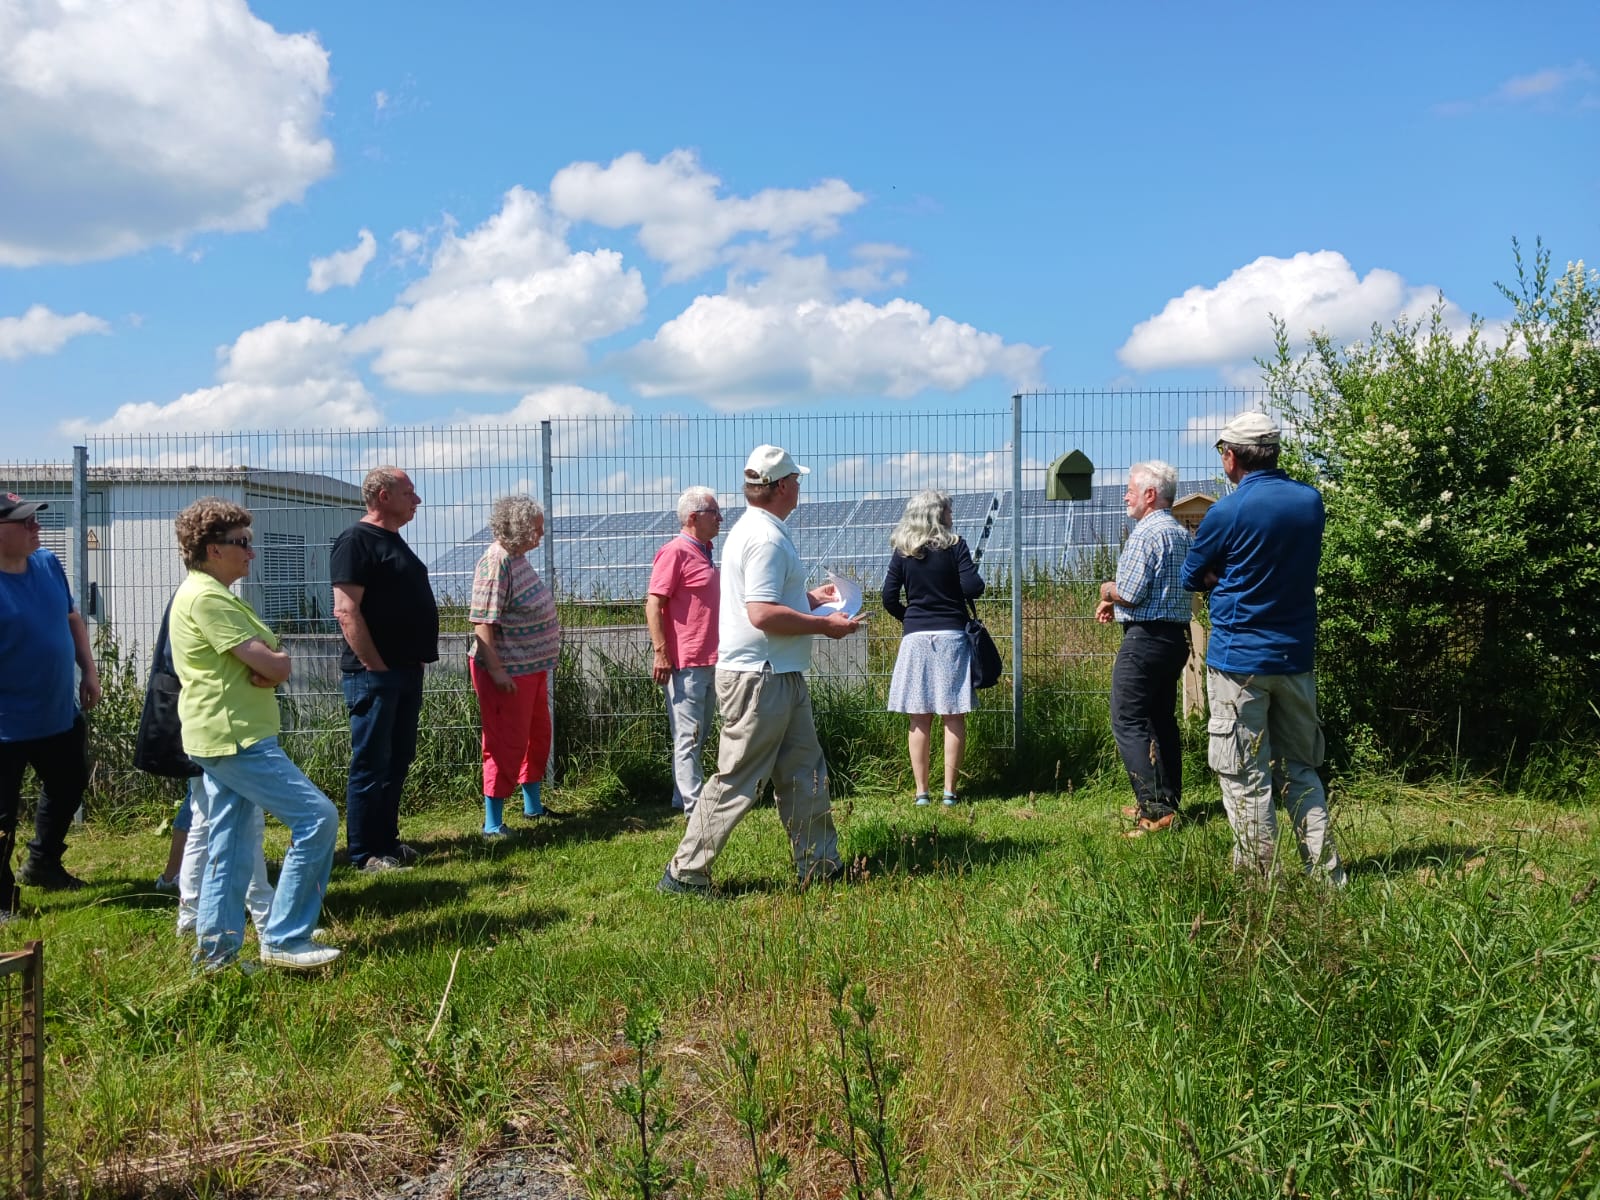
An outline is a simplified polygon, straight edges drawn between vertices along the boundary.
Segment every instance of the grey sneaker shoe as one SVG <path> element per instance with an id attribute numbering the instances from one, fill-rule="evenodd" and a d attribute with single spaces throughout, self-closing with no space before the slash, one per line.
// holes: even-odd
<path id="1" fill-rule="evenodd" d="M 420 851 L 409 845 L 401 843 L 397 845 L 395 856 L 402 865 L 408 866 L 417 862 L 423 857 Z"/>
<path id="2" fill-rule="evenodd" d="M 312 970 L 329 965 L 341 955 L 341 949 L 308 941 L 299 943 L 283 943 L 276 946 L 262 945 L 259 957 L 263 965 L 298 971 Z"/>
<path id="3" fill-rule="evenodd" d="M 163 875 L 158 874 L 153 885 L 155 891 L 160 894 L 175 895 L 179 894 L 179 884 L 177 879 L 169 879 Z"/>
<path id="4" fill-rule="evenodd" d="M 409 869 L 397 857 L 373 855 L 365 860 L 360 869 L 365 872 L 383 872 Z"/>
<path id="5" fill-rule="evenodd" d="M 664 872 L 662 877 L 657 886 L 657 891 L 666 894 L 676 894 L 709 897 L 712 893 L 712 887 L 708 884 L 698 884 L 680 880 L 672 875 L 669 866 Z"/>

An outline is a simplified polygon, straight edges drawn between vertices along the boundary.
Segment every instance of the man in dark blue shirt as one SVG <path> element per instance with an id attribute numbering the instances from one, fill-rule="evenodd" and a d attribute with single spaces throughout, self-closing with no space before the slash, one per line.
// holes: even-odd
<path id="1" fill-rule="evenodd" d="M 10 919 L 18 905 L 11 863 L 24 771 L 31 765 L 42 786 L 35 818 L 35 833 L 20 882 L 46 890 L 75 890 L 84 884 L 62 866 L 65 836 L 87 785 L 86 728 L 82 712 L 93 707 L 102 694 L 86 624 L 75 608 L 61 564 L 49 550 L 41 549 L 38 513 L 48 505 L 0 493 L 0 924 Z"/>
<path id="2" fill-rule="evenodd" d="M 1345 876 L 1329 833 L 1326 795 L 1317 769 L 1324 757 L 1324 740 L 1316 706 L 1315 678 L 1316 584 L 1324 523 L 1323 499 L 1315 488 L 1292 480 L 1277 467 L 1282 433 L 1270 416 L 1248 411 L 1226 424 L 1217 443 L 1226 476 L 1236 487 L 1205 513 L 1181 571 L 1184 588 L 1210 593 L 1211 633 L 1207 656 L 1210 711 L 1208 762 L 1218 772 L 1225 807 L 1234 833 L 1234 864 L 1272 871 L 1277 833 L 1272 792 L 1279 790 L 1290 813 L 1306 870 L 1342 885 Z"/>

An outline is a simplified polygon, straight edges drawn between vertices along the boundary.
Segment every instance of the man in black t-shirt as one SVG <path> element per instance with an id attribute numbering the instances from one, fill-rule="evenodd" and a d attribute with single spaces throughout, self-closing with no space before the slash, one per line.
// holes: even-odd
<path id="1" fill-rule="evenodd" d="M 426 567 L 397 531 L 413 518 L 421 500 L 406 472 L 392 465 L 369 470 L 362 487 L 367 514 L 335 539 L 331 554 L 334 611 L 346 644 L 341 659 L 343 689 L 350 718 L 352 750 L 346 795 L 347 846 L 352 864 L 369 872 L 398 869 L 419 855 L 399 840 L 398 811 L 405 780 L 416 750 L 423 686 L 423 664 L 438 660 L 438 612 Z"/>

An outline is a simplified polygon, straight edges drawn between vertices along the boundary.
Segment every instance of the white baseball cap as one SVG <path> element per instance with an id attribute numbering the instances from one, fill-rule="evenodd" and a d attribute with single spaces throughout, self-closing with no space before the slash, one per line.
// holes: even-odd
<path id="1" fill-rule="evenodd" d="M 763 444 L 755 448 L 747 461 L 744 471 L 745 480 L 750 483 L 771 484 L 792 475 L 804 475 L 809 473 L 809 468 L 797 464 L 788 452 L 781 447 Z"/>
<path id="2" fill-rule="evenodd" d="M 1258 446 L 1279 445 L 1281 438 L 1281 431 L 1275 421 L 1269 416 L 1260 412 L 1246 412 L 1235 417 L 1226 424 L 1220 432 L 1217 444 L 1219 448 L 1225 444 L 1240 446 Z"/>

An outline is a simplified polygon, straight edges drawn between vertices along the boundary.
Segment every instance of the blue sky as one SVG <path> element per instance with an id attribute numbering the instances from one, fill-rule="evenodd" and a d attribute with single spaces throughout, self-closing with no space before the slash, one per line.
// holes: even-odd
<path id="1" fill-rule="evenodd" d="M 1543 238 L 1558 261 L 1600 258 L 1600 4 L 1559 0 L 1519 9 L 1480 3 L 1327 6 L 1130 4 L 476 5 L 119 0 L 0 0 L 0 396 L 7 432 L 0 459 L 63 458 L 85 434 L 470 422 L 593 413 L 944 410 L 993 405 L 1018 388 L 1142 388 L 1249 383 L 1273 313 L 1347 338 L 1445 296 L 1451 321 L 1506 315 L 1493 281 L 1512 275 L 1511 237 Z"/>

